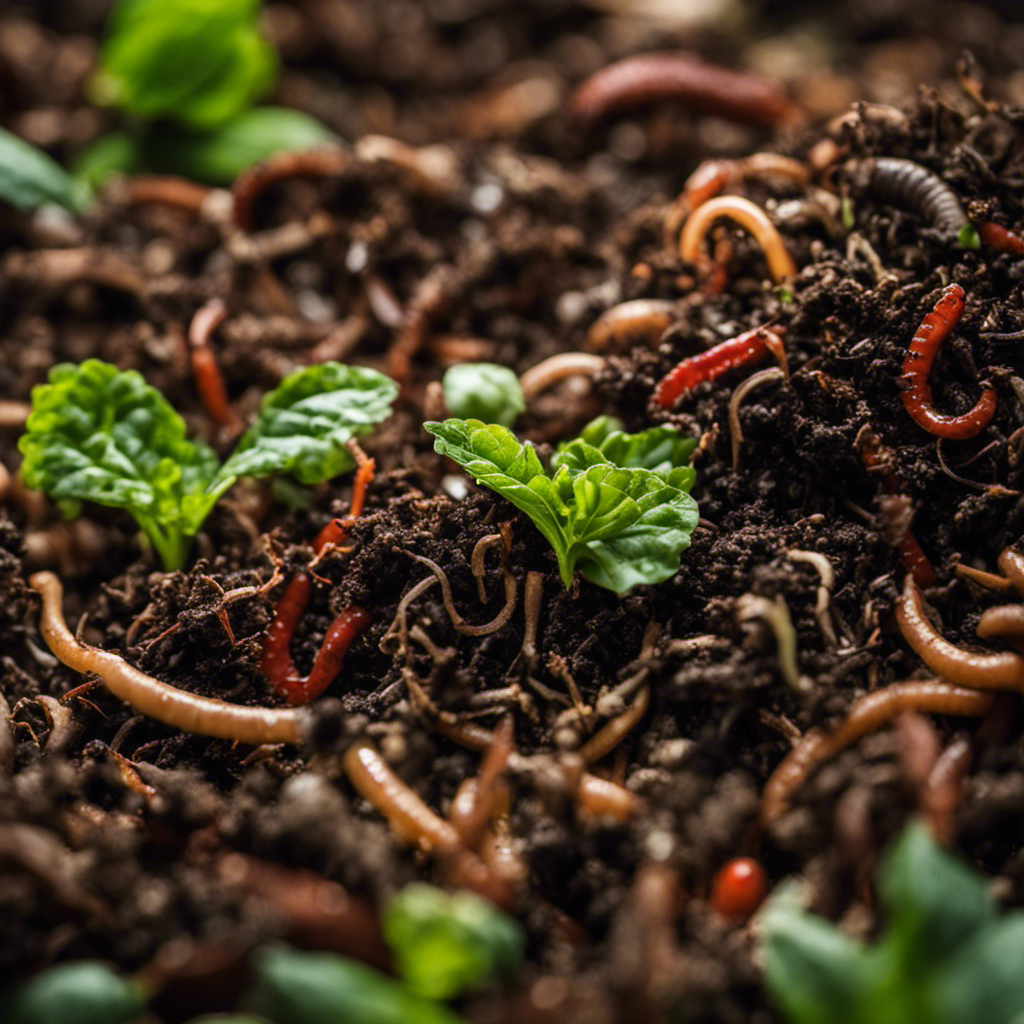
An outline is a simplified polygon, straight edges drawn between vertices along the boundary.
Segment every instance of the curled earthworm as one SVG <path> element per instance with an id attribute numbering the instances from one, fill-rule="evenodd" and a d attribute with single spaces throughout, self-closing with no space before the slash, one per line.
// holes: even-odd
<path id="1" fill-rule="evenodd" d="M 501 533 L 485 535 L 475 544 L 471 556 L 471 570 L 476 580 L 479 600 L 482 605 L 488 601 L 484 580 L 486 572 L 485 560 L 487 551 L 500 544 L 507 551 L 506 539 Z"/>
<path id="2" fill-rule="evenodd" d="M 53 653 L 66 665 L 78 672 L 97 674 L 111 692 L 145 715 L 184 731 L 255 745 L 266 743 L 301 743 L 305 716 L 296 710 L 234 705 L 215 698 L 203 697 L 180 689 L 160 681 L 129 664 L 117 654 L 87 645 L 76 639 L 67 627 L 62 614 L 62 585 L 52 572 L 38 572 L 29 577 L 29 585 L 43 596 L 39 631 Z"/>
<path id="3" fill-rule="evenodd" d="M 987 247 L 997 252 L 1018 255 L 1024 255 L 1024 239 L 1018 234 L 993 222 L 982 222 L 976 226 L 982 243 Z"/>
<path id="4" fill-rule="evenodd" d="M 551 357 L 534 366 L 522 374 L 519 381 L 527 404 L 540 393 L 563 379 L 573 376 L 585 376 L 592 377 L 605 368 L 606 360 L 602 356 L 584 352 L 566 352 Z"/>
<path id="5" fill-rule="evenodd" d="M 980 639 L 1001 639 L 1020 653 L 1024 653 L 1024 604 L 992 606 L 983 613 L 978 623 L 976 632 Z"/>
<path id="6" fill-rule="evenodd" d="M 510 619 L 516 606 L 518 591 L 517 579 L 504 567 L 505 604 L 494 620 L 477 626 L 467 623 L 455 608 L 450 583 L 446 574 L 437 563 L 427 557 L 409 552 L 404 552 L 415 560 L 427 566 L 439 582 L 442 588 L 443 601 L 453 627 L 460 633 L 470 636 L 486 636 L 502 628 Z"/>
<path id="7" fill-rule="evenodd" d="M 208 416 L 217 426 L 234 431 L 241 428 L 242 422 L 230 405 L 224 380 L 215 356 L 209 344 L 210 337 L 217 328 L 228 316 L 227 307 L 221 299 L 213 298 L 197 310 L 189 326 L 188 337 L 192 368 L 199 394 Z"/>
<path id="8" fill-rule="evenodd" d="M 1011 689 L 1016 690 L 1024 689 L 1024 658 L 1015 653 L 1007 652 L 984 654 L 965 650 L 950 643 L 940 636 L 925 616 L 919 591 L 912 576 L 908 573 L 900 599 L 896 606 L 896 618 L 904 639 L 932 671 L 954 684 L 985 690 Z"/>
<path id="9" fill-rule="evenodd" d="M 649 299 L 636 299 L 621 303 L 607 310 L 592 324 L 587 334 L 586 345 L 592 352 L 624 351 L 633 340 L 641 340 L 650 346 L 654 345 L 673 322 L 676 304 L 667 300 Z"/>
<path id="10" fill-rule="evenodd" d="M 742 159 L 732 160 L 708 160 L 699 165 L 686 181 L 681 192 L 672 204 L 666 216 L 665 231 L 666 246 L 673 245 L 680 229 L 686 219 L 694 210 L 726 188 L 752 178 L 783 178 L 800 185 L 808 183 L 810 175 L 806 165 L 799 161 L 775 153 L 756 153 Z"/>
<path id="11" fill-rule="evenodd" d="M 928 377 L 939 346 L 952 333 L 964 310 L 965 294 L 960 284 L 952 283 L 946 287 L 932 311 L 926 314 L 912 339 L 905 358 L 899 383 L 901 399 L 909 415 L 923 429 L 939 437 L 956 440 L 972 438 L 988 425 L 995 411 L 997 394 L 991 386 L 985 385 L 977 404 L 966 414 L 955 416 L 940 414 L 933 407 Z"/>
<path id="12" fill-rule="evenodd" d="M 606 118 L 662 101 L 675 101 L 702 113 L 715 115 L 742 123 L 771 127 L 795 120 L 799 115 L 798 108 L 773 84 L 756 76 L 705 63 L 693 55 L 683 51 L 655 51 L 631 56 L 616 62 L 592 74 L 576 90 L 569 103 L 569 115 L 587 127 Z"/>
<path id="13" fill-rule="evenodd" d="M 680 361 L 656 386 L 653 396 L 654 402 L 666 410 L 671 410 L 681 397 L 701 383 L 715 379 L 735 368 L 758 362 L 771 352 L 779 362 L 788 377 L 788 363 L 780 334 L 766 327 L 759 327 L 717 344 L 710 349 Z"/>
<path id="14" fill-rule="evenodd" d="M 763 826 L 768 826 L 787 810 L 792 795 L 809 776 L 813 769 L 902 712 L 909 710 L 978 717 L 986 713 L 994 700 L 992 694 L 935 680 L 898 682 L 854 701 L 843 723 L 830 731 L 815 729 L 806 733 L 774 770 L 763 790 L 760 820 Z"/>
<path id="15" fill-rule="evenodd" d="M 764 384 L 783 381 L 786 375 L 782 369 L 776 367 L 758 371 L 736 387 L 730 399 L 728 409 L 728 418 L 730 429 L 733 469 L 738 469 L 740 452 L 744 438 L 739 417 L 740 406 L 750 392 Z"/>
<path id="16" fill-rule="evenodd" d="M 679 252 L 681 259 L 692 264 L 702 263 L 701 245 L 713 222 L 724 216 L 735 221 L 752 235 L 762 248 L 774 283 L 780 284 L 796 276 L 797 268 L 778 231 L 761 208 L 747 199 L 737 196 L 720 196 L 709 200 L 697 208 L 686 221 L 679 239 Z"/>
<path id="17" fill-rule="evenodd" d="M 334 147 L 324 147 L 301 152 L 280 153 L 249 169 L 237 177 L 230 188 L 233 198 L 233 214 L 236 225 L 244 231 L 251 230 L 255 203 L 267 188 L 281 181 L 300 176 L 317 177 L 332 177 L 340 174 L 350 166 L 351 158 L 345 151 Z"/>
<path id="18" fill-rule="evenodd" d="M 880 200 L 897 207 L 914 211 L 946 237 L 955 239 L 968 222 L 957 195 L 939 176 L 921 165 L 907 159 L 888 157 L 873 157 L 855 163 L 851 169 L 854 183 Z"/>

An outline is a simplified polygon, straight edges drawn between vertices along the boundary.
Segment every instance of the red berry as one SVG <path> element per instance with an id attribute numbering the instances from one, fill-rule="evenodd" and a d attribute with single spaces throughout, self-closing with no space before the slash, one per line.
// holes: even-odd
<path id="1" fill-rule="evenodd" d="M 736 858 L 727 862 L 717 873 L 713 881 L 710 902 L 711 907 L 725 919 L 740 921 L 746 920 L 756 911 L 766 895 L 766 879 L 764 871 L 758 862 L 750 858 Z"/>

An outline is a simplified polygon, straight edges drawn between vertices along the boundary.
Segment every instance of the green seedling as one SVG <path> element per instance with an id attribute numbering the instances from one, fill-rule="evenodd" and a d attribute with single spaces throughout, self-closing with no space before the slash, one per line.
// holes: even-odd
<path id="1" fill-rule="evenodd" d="M 444 375 L 442 384 L 445 403 L 452 416 L 461 419 L 477 419 L 510 427 L 525 409 L 526 405 L 521 386 L 515 373 L 507 367 L 490 363 L 464 363 L 451 367 Z"/>
<path id="2" fill-rule="evenodd" d="M 55 966 L 7 990 L 0 998 L 0 1020 L 7 1024 L 127 1024 L 136 1020 L 145 1008 L 146 996 L 141 986 L 120 976 L 104 963 L 93 961 L 77 961 Z"/>
<path id="3" fill-rule="evenodd" d="M 874 946 L 854 940 L 826 921 L 803 910 L 797 890 L 787 885 L 769 901 L 760 917 L 765 946 L 767 984 L 774 1002 L 793 1024 L 1015 1024 L 1024 1012 L 1024 912 L 997 913 L 984 879 L 936 844 L 922 824 L 907 828 L 882 867 L 879 894 L 887 926 Z"/>
<path id="4" fill-rule="evenodd" d="M 525 934 L 520 924 L 486 900 L 468 891 L 449 893 L 424 883 L 409 884 L 389 902 L 383 917 L 384 935 L 394 954 L 397 967 L 411 991 L 430 999 L 447 1000 L 466 990 L 492 984 L 514 971 L 521 961 L 525 947 Z"/>
<path id="5" fill-rule="evenodd" d="M 33 210 L 45 204 L 56 204 L 77 213 L 89 203 L 90 193 L 86 186 L 70 176 L 46 154 L 4 129 L 0 129 L 0 200 L 23 210 Z"/>
<path id="6" fill-rule="evenodd" d="M 277 55 L 259 30 L 260 0 L 119 0 L 111 13 L 92 90 L 97 102 L 121 109 L 129 127 L 102 137 L 77 158 L 76 174 L 94 184 L 110 174 L 149 171 L 178 174 L 212 184 L 225 184 L 249 167 L 278 152 L 304 150 L 338 140 L 317 121 L 300 112 L 281 108 L 253 108 L 253 104 L 273 87 L 278 71 Z"/>
<path id="7" fill-rule="evenodd" d="M 390 379 L 372 370 L 328 362 L 294 372 L 263 400 L 258 417 L 223 466 L 206 443 L 186 438 L 184 421 L 161 394 L 134 371 L 123 371 L 95 358 L 78 365 L 62 364 L 51 369 L 49 383 L 32 389 L 33 410 L 18 446 L 24 455 L 23 474 L 27 485 L 46 491 L 74 516 L 85 500 L 130 511 L 168 570 L 183 567 L 191 542 L 219 497 L 241 476 L 268 477 L 284 473 L 307 485 L 321 482 L 354 467 L 346 442 L 367 434 L 389 413 L 398 389 Z"/>
<path id="8" fill-rule="evenodd" d="M 587 580 L 621 594 L 637 585 L 658 583 L 675 574 L 699 517 L 696 504 L 687 492 L 694 479 L 690 467 L 682 467 L 665 479 L 646 468 L 617 466 L 599 449 L 579 438 L 562 453 L 562 464 L 549 476 L 530 443 L 520 443 L 508 428 L 475 420 L 449 419 L 443 422 L 427 422 L 424 427 L 435 436 L 435 451 L 453 459 L 479 483 L 497 492 L 526 514 L 549 541 L 557 557 L 562 581 L 568 589 L 577 566 Z"/>

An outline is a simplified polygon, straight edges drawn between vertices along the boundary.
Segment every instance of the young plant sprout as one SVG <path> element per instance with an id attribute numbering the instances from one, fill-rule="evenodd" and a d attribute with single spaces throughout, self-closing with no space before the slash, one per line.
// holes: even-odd
<path id="1" fill-rule="evenodd" d="M 319 483 L 351 468 L 354 462 L 344 443 L 366 433 L 387 416 L 397 391 L 393 382 L 375 371 L 330 362 L 294 372 L 263 400 L 257 420 L 243 436 L 231 457 L 221 467 L 207 444 L 186 439 L 184 421 L 161 394 L 134 371 L 119 372 L 113 365 L 92 358 L 80 365 L 62 364 L 50 371 L 49 383 L 33 389 L 33 410 L 18 446 L 24 455 L 23 472 L 27 485 L 43 490 L 75 512 L 84 499 L 130 511 L 169 571 L 184 566 L 190 543 L 220 496 L 241 476 L 265 477 L 287 472 L 303 484 Z"/>
<path id="2" fill-rule="evenodd" d="M 681 555 L 698 520 L 697 505 L 687 492 L 694 479 L 690 466 L 677 467 L 664 479 L 647 468 L 618 466 L 599 449 L 581 439 L 570 443 L 552 477 L 544 469 L 531 445 L 519 442 L 508 428 L 475 420 L 452 419 L 423 424 L 436 438 L 434 450 L 453 459 L 480 483 L 508 499 L 534 522 L 551 544 L 558 560 L 560 576 L 568 589 L 577 565 L 588 580 L 621 594 L 637 585 L 661 582 L 678 571 Z"/>
<path id="3" fill-rule="evenodd" d="M 463 363 L 452 367 L 446 371 L 442 383 L 445 403 L 451 415 L 461 419 L 476 419 L 511 427 L 526 407 L 523 390 L 515 373 L 507 367 L 491 363 Z"/>
<path id="4" fill-rule="evenodd" d="M 954 330 L 962 315 L 965 303 L 965 292 L 959 284 L 953 283 L 945 288 L 942 295 L 932 311 L 925 316 L 912 339 L 905 358 L 900 381 L 902 401 L 909 415 L 923 429 L 941 438 L 960 440 L 972 438 L 982 431 L 991 420 L 996 408 L 996 391 L 990 386 L 985 384 L 980 398 L 972 410 L 962 415 L 952 416 L 938 413 L 933 407 L 932 394 L 928 379 L 932 364 L 941 344 Z"/>

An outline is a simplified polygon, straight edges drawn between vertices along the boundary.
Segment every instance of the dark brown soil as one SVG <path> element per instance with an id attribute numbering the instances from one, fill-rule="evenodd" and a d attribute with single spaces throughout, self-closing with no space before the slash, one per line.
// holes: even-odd
<path id="1" fill-rule="evenodd" d="M 628 52 L 681 44 L 738 67 L 768 60 L 759 35 L 793 47 L 809 23 L 751 22 L 740 32 L 628 20 L 576 2 L 365 3 L 271 5 L 268 15 L 286 66 L 277 99 L 312 111 L 350 140 L 371 132 L 442 147 L 444 180 L 361 159 L 330 178 L 288 178 L 259 198 L 253 234 L 324 215 L 328 228 L 294 253 L 249 264 L 195 211 L 132 202 L 126 186 L 111 186 L 82 222 L 0 210 L 0 398 L 23 402 L 53 364 L 97 356 L 140 371 L 184 414 L 192 430 L 227 451 L 197 397 L 184 338 L 192 313 L 215 296 L 231 311 L 213 341 L 234 408 L 244 419 L 288 370 L 326 355 L 385 370 L 394 365 L 395 311 L 424 310 L 410 374 L 394 416 L 364 444 L 379 468 L 348 544 L 317 563 L 314 595 L 291 650 L 306 672 L 333 616 L 351 603 L 370 611 L 374 624 L 353 643 L 308 748 L 252 749 L 182 733 L 145 718 L 47 655 L 27 572 L 54 567 L 65 581 L 67 618 L 90 640 L 177 687 L 242 703 L 274 702 L 260 668 L 261 640 L 283 586 L 259 587 L 308 564 L 317 530 L 348 507 L 350 477 L 320 486 L 293 512 L 254 485 L 240 484 L 208 520 L 187 573 L 160 573 L 139 548 L 130 517 L 92 506 L 69 528 L 49 502 L 13 481 L 0 510 L 0 679 L 17 748 L 13 771 L 0 775 L 0 978 L 14 978 L 64 959 L 98 955 L 168 983 L 155 1010 L 167 1023 L 234 1004 L 248 952 L 271 937 L 383 959 L 373 909 L 413 877 L 451 882 L 445 863 L 410 851 L 344 777 L 337 755 L 354 736 L 371 736 L 398 774 L 441 815 L 482 758 L 441 735 L 408 686 L 419 682 L 443 711 L 492 727 L 511 710 L 523 771 L 513 766 L 508 828 L 527 871 L 513 908 L 530 932 L 529 961 L 506 991 L 461 1006 L 469 1021 L 605 1022 L 646 1018 L 731 1023 L 775 1020 L 764 999 L 752 930 L 720 921 L 705 902 L 715 870 L 736 854 L 760 856 L 773 883 L 796 871 L 814 882 L 817 910 L 836 919 L 860 911 L 876 854 L 918 808 L 891 728 L 867 738 L 814 774 L 767 833 L 757 827 L 761 788 L 798 733 L 837 721 L 858 695 L 924 672 L 891 620 L 903 575 L 898 546 L 910 527 L 939 577 L 928 596 L 950 641 L 971 644 L 980 612 L 1001 599 L 956 575 L 956 562 L 988 571 L 1024 531 L 1023 386 L 1021 257 L 960 246 L 920 218 L 854 189 L 841 171 L 822 180 L 852 200 L 853 227 L 820 213 L 820 187 L 754 180 L 735 189 L 773 211 L 800 272 L 787 295 L 771 286 L 757 244 L 737 229 L 725 291 L 711 295 L 661 238 L 667 206 L 700 160 L 770 150 L 803 159 L 826 136 L 847 149 L 843 161 L 882 155 L 911 158 L 952 186 L 971 219 L 1021 229 L 1024 151 L 1019 28 L 980 6 L 953 6 L 943 27 L 917 26 L 922 5 L 904 4 L 903 30 L 864 15 L 821 43 L 826 60 L 781 71 L 807 120 L 776 135 L 662 106 L 613 121 L 584 137 L 565 117 L 567 90 L 591 71 Z M 676 322 L 656 346 L 626 346 L 591 388 L 572 380 L 535 400 L 517 427 L 544 449 L 606 410 L 634 429 L 669 420 L 700 436 L 695 493 L 703 519 L 674 579 L 620 597 L 582 581 L 566 592 L 547 542 L 509 503 L 470 485 L 467 497 L 419 425 L 446 364 L 471 357 L 523 370 L 556 352 L 585 348 L 588 328 L 607 308 L 634 297 L 672 300 Z M 0 14 L 0 122 L 65 157 L 104 125 L 83 92 L 100 23 L 88 4 L 38 5 Z M 1018 705 L 1011 700 L 982 726 L 953 826 L 956 846 L 992 877 L 1007 903 L 1024 904 L 1024 785 Z M 907 417 L 896 386 L 910 337 L 950 280 L 966 289 L 966 313 L 931 374 L 937 409 L 965 413 L 989 380 L 999 396 L 993 423 L 974 440 L 936 442 Z M 745 439 L 734 469 L 727 407 L 746 370 L 700 386 L 670 415 L 651 404 L 653 386 L 682 358 L 768 321 L 783 329 L 792 377 L 754 390 L 738 412 Z M 586 814 L 566 782 L 579 744 L 601 724 L 565 715 L 570 684 L 586 704 L 646 668 L 652 707 L 622 744 L 594 767 L 641 798 L 628 823 Z M 476 542 L 505 528 L 520 598 L 528 572 L 544 574 L 535 658 L 524 657 L 523 600 L 505 626 L 482 638 L 458 633 L 434 586 L 409 607 L 418 640 L 381 645 L 404 594 L 430 572 L 413 554 L 440 564 L 465 619 L 487 623 L 503 607 L 498 555 L 489 555 L 484 603 L 469 564 Z M 366 905 L 343 926 L 296 914 L 284 894 L 310 875 L 339 883 Z M 749 594 L 786 604 L 806 691 L 786 685 L 774 634 L 739 612 Z M 880 437 L 899 493 L 864 466 L 855 443 L 867 427 Z M 817 613 L 819 573 L 791 551 L 823 554 L 835 572 L 826 636 Z M 966 39 L 987 76 L 983 103 L 956 82 L 955 62 Z M 18 429 L 0 426 L 0 462 L 16 473 Z M 681 908 L 665 926 L 650 895 L 660 885 Z M 531 105 L 509 87 L 527 80 L 551 100 Z M 57 253 L 82 248 L 89 258 L 69 277 Z M 842 125 L 826 123 L 857 98 L 904 107 L 858 106 Z M 36 698 L 70 693 L 64 722 Z M 944 746 L 965 724 L 933 719 Z M 661 627 L 653 650 L 640 654 L 650 625 Z"/>

